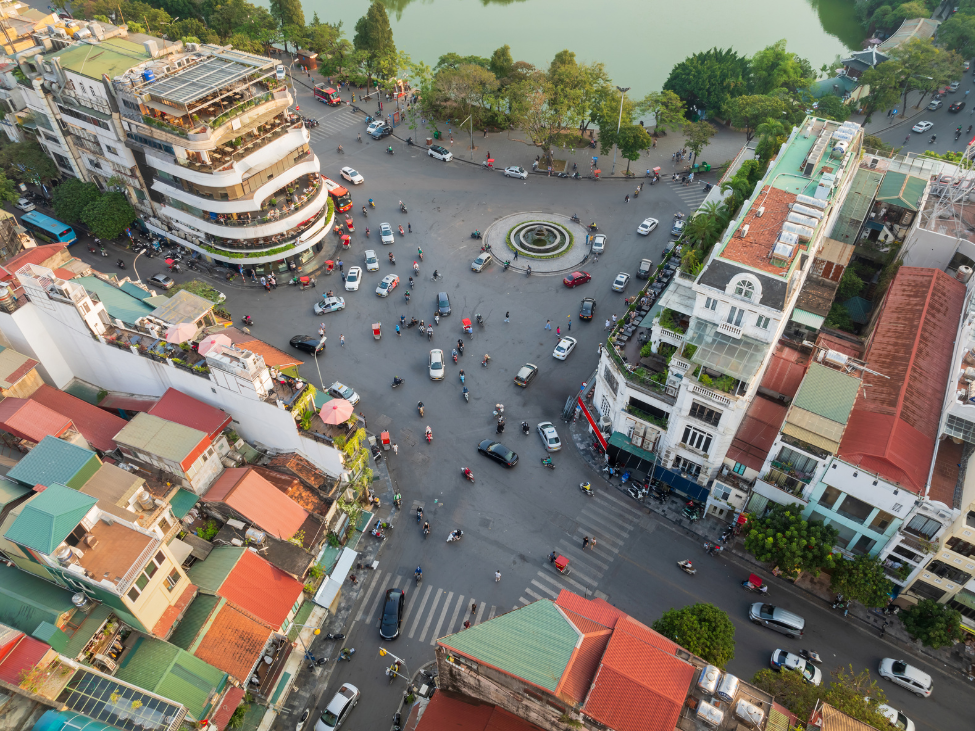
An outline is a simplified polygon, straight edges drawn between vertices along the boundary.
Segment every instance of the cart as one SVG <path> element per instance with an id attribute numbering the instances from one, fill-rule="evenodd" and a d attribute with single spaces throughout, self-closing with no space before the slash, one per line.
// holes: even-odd
<path id="1" fill-rule="evenodd" d="M 380 439 L 383 451 L 389 451 L 391 447 L 390 435 L 388 431 L 383 431 L 380 435 Z"/>
<path id="2" fill-rule="evenodd" d="M 563 575 L 570 575 L 569 563 L 569 559 L 562 555 L 557 555 L 552 562 L 556 570 Z"/>
<path id="3" fill-rule="evenodd" d="M 325 265 L 325 269 L 324 274 L 328 275 L 332 274 L 334 270 L 334 260 L 326 260 Z"/>
<path id="4" fill-rule="evenodd" d="M 652 168 L 651 171 L 655 176 L 659 176 L 661 171 L 661 168 L 662 167 L 659 166 Z"/>
<path id="5" fill-rule="evenodd" d="M 376 323 L 372 324 L 373 339 L 380 340 L 381 338 L 381 323 Z"/>
<path id="6" fill-rule="evenodd" d="M 471 335 L 473 334 L 472 321 L 468 318 L 462 318 L 462 327 L 465 334 Z"/>
<path id="7" fill-rule="evenodd" d="M 351 237 L 347 234 L 343 234 L 341 237 L 341 243 L 343 248 L 349 249 L 351 244 Z"/>
<path id="8" fill-rule="evenodd" d="M 347 216 L 345 220 L 346 230 L 351 233 L 355 231 L 355 228 L 353 219 L 351 216 Z"/>

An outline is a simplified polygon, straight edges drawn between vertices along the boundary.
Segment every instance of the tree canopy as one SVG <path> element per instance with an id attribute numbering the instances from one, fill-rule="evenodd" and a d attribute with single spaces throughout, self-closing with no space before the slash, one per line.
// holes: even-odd
<path id="1" fill-rule="evenodd" d="M 292 25 L 296 25 L 302 27 L 306 24 L 304 14 L 300 0 L 270 0 L 270 13 L 278 22 L 281 27 Z"/>
<path id="2" fill-rule="evenodd" d="M 789 506 L 775 504 L 767 516 L 753 521 L 745 540 L 745 548 L 760 561 L 773 564 L 789 575 L 794 575 L 806 570 L 816 576 L 822 567 L 831 567 L 835 561 L 831 550 L 838 533 L 835 528 L 818 523 L 809 523 L 801 517 L 802 509 L 797 503 Z"/>
<path id="3" fill-rule="evenodd" d="M 0 166 L 8 177 L 18 182 L 37 184 L 46 183 L 60 177 L 60 173 L 56 165 L 36 141 L 31 140 L 23 142 L 4 145 L 0 150 Z"/>
<path id="4" fill-rule="evenodd" d="M 686 139 L 685 143 L 687 147 L 693 154 L 693 159 L 696 163 L 697 158 L 703 150 L 709 144 L 711 139 L 717 132 L 710 122 L 703 120 L 695 122 L 689 122 L 685 124 L 684 129 Z"/>
<path id="5" fill-rule="evenodd" d="M 699 603 L 687 607 L 669 610 L 653 623 L 652 628 L 708 662 L 722 669 L 733 659 L 735 646 L 735 628 L 727 613 L 709 603 Z"/>
<path id="6" fill-rule="evenodd" d="M 114 239 L 121 235 L 125 229 L 135 218 L 135 212 L 123 193 L 111 192 L 102 195 L 86 207 L 81 214 L 81 219 L 88 227 L 95 237 L 108 240 Z"/>
<path id="7" fill-rule="evenodd" d="M 961 639 L 962 633 L 960 626 L 961 613 L 932 599 L 924 599 L 917 604 L 900 613 L 899 616 L 910 635 L 929 647 L 936 648 L 948 646 Z"/>
<path id="8" fill-rule="evenodd" d="M 753 684 L 774 696 L 776 700 L 801 719 L 808 719 L 818 701 L 826 702 L 854 718 L 879 729 L 889 728 L 889 722 L 877 709 L 888 701 L 885 693 L 870 676 L 869 669 L 854 674 L 851 668 L 838 667 L 831 672 L 832 680 L 817 687 L 807 683 L 799 671 L 789 670 L 777 672 L 767 668 L 759 671 L 752 680 Z"/>
<path id="9" fill-rule="evenodd" d="M 894 586 L 886 576 L 881 563 L 877 558 L 866 555 L 858 555 L 853 560 L 837 559 L 832 575 L 830 587 L 832 591 L 843 594 L 847 598 L 861 603 L 868 607 L 881 608 L 887 605 Z M 863 283 L 853 272 L 852 276 L 856 278 L 862 289 Z M 846 271 L 842 277 L 846 280 Z M 852 273 L 852 268 L 845 270 Z M 839 288 L 843 288 L 842 280 Z"/>
<path id="10" fill-rule="evenodd" d="M 82 212 L 102 195 L 96 184 L 89 182 L 84 182 L 76 178 L 69 178 L 54 189 L 52 197 L 53 207 L 60 220 L 70 224 L 81 220 Z"/>
<path id="11" fill-rule="evenodd" d="M 757 126 L 769 119 L 781 120 L 787 111 L 786 103 L 778 98 L 762 94 L 745 95 L 729 100 L 724 110 L 732 126 L 745 132 L 747 141 L 752 141 Z"/>
<path id="12" fill-rule="evenodd" d="M 785 89 L 793 94 L 806 87 L 813 81 L 811 68 L 807 62 L 786 49 L 786 40 L 782 39 L 755 54 L 749 61 L 750 88 L 754 94 L 768 94 L 777 89 Z"/>
<path id="13" fill-rule="evenodd" d="M 397 52 L 393 38 L 393 34 L 385 8 L 381 2 L 374 0 L 370 5 L 365 16 L 357 20 L 353 42 L 356 51 L 362 54 L 363 69 L 370 83 L 376 75 L 387 77 L 391 68 L 395 63 Z"/>
<path id="14" fill-rule="evenodd" d="M 687 108 L 717 114 L 725 105 L 728 100 L 746 93 L 748 86 L 749 65 L 748 60 L 731 49 L 721 49 L 713 48 L 708 51 L 696 53 L 675 65 L 663 87 L 664 91 L 672 91 L 683 100 Z"/>

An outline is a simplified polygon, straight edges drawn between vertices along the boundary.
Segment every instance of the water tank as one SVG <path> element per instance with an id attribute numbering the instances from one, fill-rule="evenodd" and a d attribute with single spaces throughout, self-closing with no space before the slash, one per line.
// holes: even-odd
<path id="1" fill-rule="evenodd" d="M 799 204 L 790 204 L 789 208 L 794 212 L 820 220 L 825 213 L 821 210 Z"/>
<path id="2" fill-rule="evenodd" d="M 787 216 L 786 221 L 814 229 L 819 224 L 818 220 L 811 217 L 805 216 L 795 212 L 790 212 Z"/>
<path id="3" fill-rule="evenodd" d="M 145 82 L 150 83 L 154 82 L 155 78 L 155 72 L 151 69 L 145 69 L 142 73 L 142 77 Z"/>
<path id="4" fill-rule="evenodd" d="M 804 205 L 811 206 L 822 209 L 826 208 L 826 202 L 810 196 L 804 195 L 798 195 L 796 198 L 796 202 Z"/>
<path id="5" fill-rule="evenodd" d="M 13 312 L 15 308 L 15 303 L 11 289 L 7 287 L 0 287 L 0 310 L 7 312 Z"/>
<path id="6" fill-rule="evenodd" d="M 737 692 L 740 682 L 738 678 L 727 672 L 724 676 L 717 689 L 717 696 L 728 703 L 732 703 Z"/>
<path id="7" fill-rule="evenodd" d="M 72 602 L 75 607 L 76 608 L 83 611 L 87 609 L 90 605 L 89 598 L 83 593 L 79 592 L 72 596 Z"/>
<path id="8" fill-rule="evenodd" d="M 965 368 L 963 378 L 967 383 L 975 382 L 975 368 L 969 367 Z"/>
<path id="9" fill-rule="evenodd" d="M 245 532 L 245 536 L 252 544 L 262 545 L 265 541 L 266 536 L 265 532 L 252 528 L 248 528 Z"/>
<path id="10" fill-rule="evenodd" d="M 719 727 L 723 720 L 723 713 L 712 705 L 702 700 L 698 706 L 697 715 L 698 719 L 708 726 L 715 728 Z"/>
<path id="11" fill-rule="evenodd" d="M 147 490 L 141 490 L 136 496 L 136 501 L 141 508 L 145 510 L 150 510 L 154 508 L 154 504 L 152 496 Z"/>
<path id="12" fill-rule="evenodd" d="M 962 265 L 957 269 L 956 274 L 956 279 L 963 283 L 968 283 L 972 276 L 973 272 L 972 268 L 965 265 Z"/>
<path id="13" fill-rule="evenodd" d="M 760 728 L 764 717 L 764 712 L 758 707 L 743 698 L 737 704 L 734 711 L 734 716 L 743 723 L 753 728 Z"/>
<path id="14" fill-rule="evenodd" d="M 850 357 L 845 354 L 828 348 L 825 355 L 825 360 L 830 364 L 841 368 L 846 366 Z"/>
<path id="15" fill-rule="evenodd" d="M 701 670 L 698 682 L 698 688 L 712 696 L 715 692 L 721 677 L 721 671 L 716 666 L 708 665 Z"/>
<path id="16" fill-rule="evenodd" d="M 75 32 L 73 36 L 75 40 L 80 40 L 86 38 L 91 37 L 91 31 L 86 28 L 83 28 Z"/>

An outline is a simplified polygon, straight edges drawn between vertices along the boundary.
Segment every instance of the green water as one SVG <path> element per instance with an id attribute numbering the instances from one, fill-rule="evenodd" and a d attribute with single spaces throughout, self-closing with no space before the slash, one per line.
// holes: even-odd
<path id="1" fill-rule="evenodd" d="M 510 44 L 513 58 L 546 67 L 556 52 L 566 48 L 575 52 L 578 61 L 602 61 L 616 84 L 633 88 L 632 94 L 641 95 L 661 87 L 673 65 L 691 53 L 715 47 L 731 47 L 746 56 L 785 37 L 789 49 L 810 60 L 814 69 L 851 50 L 859 50 L 865 34 L 854 18 L 854 0 L 611 0 L 602 2 L 586 0 L 386 0 L 397 47 L 432 66 L 446 52 L 489 57 L 498 46 Z M 352 37 L 356 20 L 366 13 L 370 0 L 332 1 L 302 0 L 307 21 L 316 10 L 323 21 L 343 21 L 346 37 Z"/>

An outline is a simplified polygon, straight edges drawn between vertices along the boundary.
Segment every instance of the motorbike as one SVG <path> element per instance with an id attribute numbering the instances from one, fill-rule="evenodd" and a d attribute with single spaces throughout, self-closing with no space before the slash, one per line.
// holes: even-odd
<path id="1" fill-rule="evenodd" d="M 311 709 L 309 708 L 304 711 L 298 721 L 296 725 L 295 731 L 302 731 L 303 727 L 310 715 Z"/>
<path id="2" fill-rule="evenodd" d="M 408 146 L 413 146 L 414 144 L 413 139 L 412 137 L 408 137 L 407 142 Z"/>
<path id="3" fill-rule="evenodd" d="M 654 490 L 652 490 L 648 493 L 650 498 L 660 503 L 666 502 L 666 496 L 663 494 Z"/>
<path id="4" fill-rule="evenodd" d="M 399 675 L 400 665 L 398 661 L 393 664 L 393 665 L 386 669 L 386 673 L 389 679 L 389 684 L 391 684 L 395 678 Z"/>
<path id="5" fill-rule="evenodd" d="M 647 488 L 643 487 L 637 487 L 630 485 L 632 486 L 627 487 L 627 493 L 636 500 L 641 501 L 645 498 L 648 492 Z"/>
<path id="6" fill-rule="evenodd" d="M 503 414 L 504 410 L 503 404 L 498 403 L 500 404 L 496 404 L 495 408 L 492 414 L 495 418 L 499 417 Z"/>
<path id="7" fill-rule="evenodd" d="M 459 377 L 462 384 L 464 384 L 465 380 L 465 374 L 463 370 L 462 369 L 459 373 Z"/>
<path id="8" fill-rule="evenodd" d="M 402 497 L 401 494 L 397 493 L 396 495 L 395 493 L 393 500 L 394 504 L 398 509 L 401 508 L 402 501 Z"/>
<path id="9" fill-rule="evenodd" d="M 392 147 L 390 146 L 389 146 L 386 151 L 388 155 L 394 155 L 394 151 Z"/>
<path id="10" fill-rule="evenodd" d="M 546 457 L 541 459 L 541 464 L 545 467 L 553 470 L 555 469 L 555 465 L 553 461 L 550 457 Z"/>
<path id="11" fill-rule="evenodd" d="M 401 236 L 405 236 L 405 232 L 401 224 L 397 227 L 399 228 L 399 232 Z"/>
<path id="12" fill-rule="evenodd" d="M 248 315 L 249 316 L 244 316 L 242 319 L 242 323 L 247 326 L 252 326 L 254 323 L 253 319 Z"/>
<path id="13" fill-rule="evenodd" d="M 416 519 L 418 524 L 422 521 L 423 516 L 423 512 L 422 508 L 418 507 L 417 507 L 415 515 L 416 515 Z"/>
<path id="14" fill-rule="evenodd" d="M 352 656 L 355 652 L 355 648 L 344 648 L 340 653 L 336 661 L 351 661 Z"/>
<path id="15" fill-rule="evenodd" d="M 747 580 L 741 582 L 741 586 L 748 591 L 762 595 L 767 594 L 768 587 L 757 575 L 751 574 Z"/>
<path id="16" fill-rule="evenodd" d="M 370 208 L 375 208 L 375 204 L 373 199 L 369 198 L 368 201 Z"/>
<path id="17" fill-rule="evenodd" d="M 425 437 L 428 443 L 432 443 L 432 431 L 430 427 L 428 426 L 425 431 Z"/>
<path id="18" fill-rule="evenodd" d="M 571 221 L 576 223 L 580 223 L 580 218 L 576 215 L 572 215 L 570 218 Z"/>
<path id="19" fill-rule="evenodd" d="M 461 540 L 463 534 L 463 530 L 455 530 L 448 535 L 447 542 L 452 542 Z"/>
<path id="20" fill-rule="evenodd" d="M 385 540 L 386 536 L 378 526 L 371 531 L 370 532 L 371 535 L 380 540 Z"/>
<path id="21" fill-rule="evenodd" d="M 473 239 L 482 239 L 482 233 L 479 231 L 474 231 L 469 236 Z"/>
<path id="22" fill-rule="evenodd" d="M 483 327 L 484 326 L 484 322 L 482 316 L 479 314 L 475 314 L 475 319 L 479 326 Z"/>
<path id="23" fill-rule="evenodd" d="M 465 401 L 469 403 L 469 391 L 466 385 L 463 389 L 462 393 L 464 398 L 465 398 Z"/>
<path id="24" fill-rule="evenodd" d="M 338 640 L 345 639 L 346 635 L 342 633 L 327 633 L 324 639 L 329 640 Z"/>
<path id="25" fill-rule="evenodd" d="M 395 265 L 395 256 L 394 256 L 391 251 L 388 257 L 388 258 L 391 265 Z"/>
<path id="26" fill-rule="evenodd" d="M 422 572 L 415 572 L 414 577 L 415 575 L 415 583 L 418 587 L 422 580 Z"/>
<path id="27" fill-rule="evenodd" d="M 589 231 L 594 231 L 598 230 L 598 228 L 594 221 L 588 227 Z"/>
<path id="28" fill-rule="evenodd" d="M 452 349 L 452 357 L 455 364 L 458 363 L 458 356 L 457 351 L 456 349 Z"/>
<path id="29" fill-rule="evenodd" d="M 406 213 L 408 213 L 407 206 L 401 202 L 400 207 L 401 212 Z"/>
<path id="30" fill-rule="evenodd" d="M 117 265 L 119 268 L 124 270 L 126 268 L 125 265 L 124 261 L 122 259 L 118 259 L 117 261 Z"/>
<path id="31" fill-rule="evenodd" d="M 421 417 L 424 416 L 424 407 L 421 401 L 417 405 L 417 409 Z"/>
<path id="32" fill-rule="evenodd" d="M 430 532 L 429 522 L 425 522 L 422 532 L 425 539 L 429 534 Z"/>
<path id="33" fill-rule="evenodd" d="M 800 657 L 802 657 L 816 664 L 821 664 L 822 660 L 821 656 L 817 653 L 813 651 L 804 649 L 800 649 L 799 653 Z"/>
<path id="34" fill-rule="evenodd" d="M 522 428 L 523 434 L 528 435 L 530 431 L 530 426 L 528 422 L 524 421 L 521 426 Z"/>
<path id="35" fill-rule="evenodd" d="M 683 561 L 678 561 L 677 563 L 678 567 L 686 573 L 693 576 L 698 571 L 693 568 L 691 560 L 685 560 Z"/>
<path id="36" fill-rule="evenodd" d="M 394 377 L 391 386 L 394 389 L 401 385 L 405 382 L 405 379 L 400 378 L 398 377 Z"/>
<path id="37" fill-rule="evenodd" d="M 462 473 L 470 482 L 474 483 L 475 479 L 473 473 L 470 469 L 465 467 L 462 471 Z"/>
<path id="38" fill-rule="evenodd" d="M 591 484 L 588 482 L 580 483 L 579 487 L 582 492 L 589 497 L 592 497 L 594 494 Z"/>

